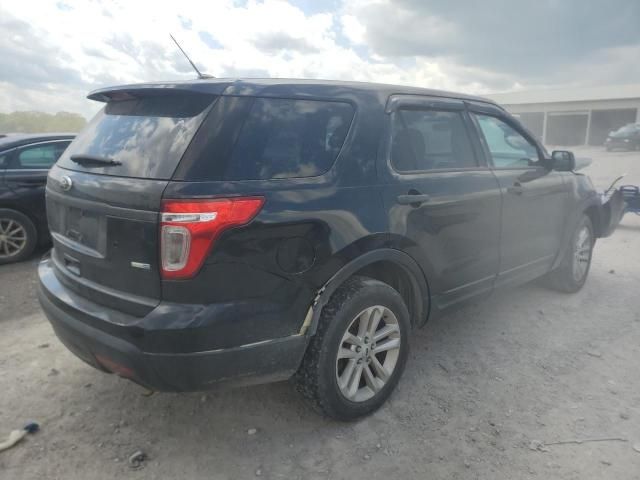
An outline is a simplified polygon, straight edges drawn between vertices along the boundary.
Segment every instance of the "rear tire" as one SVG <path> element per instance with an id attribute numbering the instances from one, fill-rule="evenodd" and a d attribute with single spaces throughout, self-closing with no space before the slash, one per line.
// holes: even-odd
<path id="1" fill-rule="evenodd" d="M 351 277 L 332 296 L 322 311 L 316 333 L 312 338 L 302 363 L 294 378 L 297 389 L 318 412 L 335 419 L 349 421 L 372 413 L 382 405 L 393 391 L 405 367 L 409 349 L 410 318 L 406 305 L 398 292 L 385 283 L 365 277 Z"/>
<path id="2" fill-rule="evenodd" d="M 561 263 L 559 267 L 548 275 L 546 284 L 552 288 L 567 293 L 574 293 L 580 290 L 586 282 L 590 268 L 595 240 L 593 225 L 590 219 L 587 215 L 583 215 L 578 224 L 567 246 Z"/>
<path id="3" fill-rule="evenodd" d="M 6 264 L 21 261 L 29 257 L 33 252 L 37 244 L 37 231 L 32 221 L 25 215 L 17 211 L 9 209 L 0 209 L 0 264 Z"/>

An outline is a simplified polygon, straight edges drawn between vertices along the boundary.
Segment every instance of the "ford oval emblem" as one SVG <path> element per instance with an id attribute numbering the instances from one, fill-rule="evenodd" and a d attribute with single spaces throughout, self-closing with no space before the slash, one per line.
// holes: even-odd
<path id="1" fill-rule="evenodd" d="M 62 176 L 60 180 L 60 188 L 65 191 L 69 191 L 71 188 L 73 183 L 70 177 L 66 176 Z"/>

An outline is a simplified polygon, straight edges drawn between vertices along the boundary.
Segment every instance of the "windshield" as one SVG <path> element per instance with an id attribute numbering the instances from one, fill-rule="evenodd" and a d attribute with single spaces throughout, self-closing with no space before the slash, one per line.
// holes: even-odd
<path id="1" fill-rule="evenodd" d="M 63 168 L 119 176 L 164 179 L 170 178 L 200 124 L 208 106 L 212 103 L 215 97 L 211 95 L 194 94 L 156 96 L 108 103 L 92 120 L 64 153 L 57 164 Z M 116 163 L 106 166 L 79 164 L 71 160 L 72 156 L 83 155 L 110 158 Z"/>
<path id="2" fill-rule="evenodd" d="M 638 126 L 634 124 L 629 124 L 631 125 L 626 125 L 620 128 L 616 131 L 613 133 L 619 134 L 623 134 L 634 133 L 638 130 Z"/>

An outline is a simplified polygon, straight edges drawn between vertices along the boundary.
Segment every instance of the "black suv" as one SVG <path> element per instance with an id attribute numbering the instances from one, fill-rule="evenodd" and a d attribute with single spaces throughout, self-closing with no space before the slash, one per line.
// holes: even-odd
<path id="1" fill-rule="evenodd" d="M 216 79 L 196 82 L 131 85 L 98 90 L 88 97 L 106 104 L 50 171 L 47 187 L 47 210 L 55 248 L 39 265 L 39 299 L 60 340 L 75 354 L 98 369 L 118 374 L 157 391 L 203 390 L 223 381 L 238 384 L 294 379 L 300 391 L 323 412 L 338 419 L 356 418 L 377 409 L 393 390 L 405 366 L 412 330 L 449 308 L 490 294 L 494 288 L 523 283 L 548 274 L 547 283 L 567 292 L 576 292 L 586 280 L 595 238 L 610 233 L 610 221 L 588 177 L 571 171 L 575 162 L 569 151 L 549 154 L 514 118 L 490 100 L 418 88 L 341 82 Z"/>
<path id="2" fill-rule="evenodd" d="M 30 256 L 38 244 L 46 244 L 49 240 L 45 207 L 45 187 L 49 169 L 72 141 L 74 134 L 12 134 L 0 136 L 0 264 L 10 263 L 22 260 Z"/>
<path id="3" fill-rule="evenodd" d="M 621 148 L 627 150 L 640 150 L 640 123 L 630 123 L 614 131 L 610 132 L 605 141 L 605 147 L 607 151 L 611 151 L 617 148 Z"/>

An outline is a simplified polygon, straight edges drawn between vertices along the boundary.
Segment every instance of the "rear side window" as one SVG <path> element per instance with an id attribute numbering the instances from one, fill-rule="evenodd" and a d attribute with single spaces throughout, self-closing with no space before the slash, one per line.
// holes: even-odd
<path id="1" fill-rule="evenodd" d="M 400 172 L 413 172 L 440 169 L 470 168 L 477 166 L 462 114 L 453 111 L 417 110 L 407 110 L 401 109 L 394 114 L 392 122 L 393 127 L 392 136 L 391 161 L 393 168 Z"/>
<path id="2" fill-rule="evenodd" d="M 215 96 L 204 94 L 188 94 L 184 93 L 152 96 L 110 102 L 92 120 L 78 136 L 61 157 L 58 165 L 64 168 L 118 176 L 163 179 L 170 178 L 203 119 L 208 106 L 215 100 Z M 75 154 L 105 157 L 121 162 L 121 165 L 103 167 L 91 166 L 82 166 L 72 161 L 70 157 Z"/>
<path id="3" fill-rule="evenodd" d="M 18 151 L 16 164 L 15 168 L 22 169 L 47 169 L 51 167 L 62 154 L 70 142 L 54 142 L 56 143 L 41 144 L 25 147 Z"/>
<path id="4" fill-rule="evenodd" d="M 318 176 L 330 170 L 343 145 L 354 115 L 354 109 L 350 104 L 341 102 L 269 98 L 233 97 L 222 97 L 197 136 L 206 138 L 206 145 L 199 147 L 188 153 L 177 175 L 178 179 L 195 180 L 260 180 Z"/>

